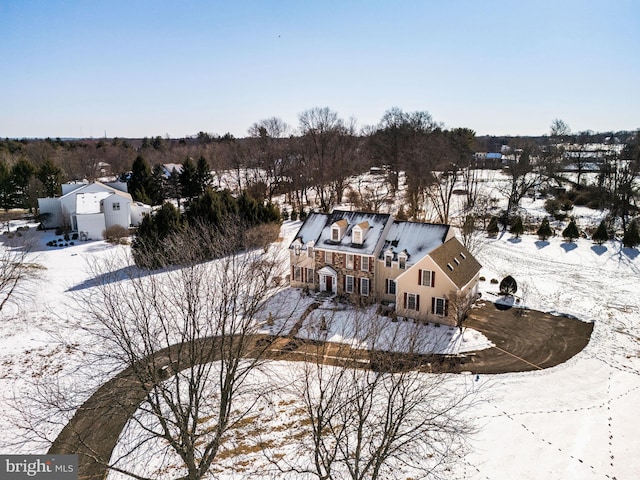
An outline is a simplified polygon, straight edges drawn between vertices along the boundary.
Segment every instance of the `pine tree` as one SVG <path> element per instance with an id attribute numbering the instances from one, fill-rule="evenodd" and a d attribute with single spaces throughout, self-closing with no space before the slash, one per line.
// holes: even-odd
<path id="1" fill-rule="evenodd" d="M 61 169 L 54 165 L 51 160 L 47 159 L 41 166 L 39 170 L 37 171 L 36 176 L 42 183 L 44 187 L 46 197 L 53 197 L 59 194 L 61 190 L 60 186 L 62 173 Z"/>
<path id="2" fill-rule="evenodd" d="M 150 203 L 149 193 L 153 191 L 153 181 L 150 167 L 147 161 L 140 155 L 138 155 L 132 165 L 132 171 L 128 181 L 128 190 L 134 200 L 146 203 Z"/>
<path id="3" fill-rule="evenodd" d="M 196 178 L 198 186 L 198 194 L 202 194 L 212 183 L 212 177 L 208 163 L 205 157 L 201 156 L 198 159 L 196 166 Z"/>
<path id="4" fill-rule="evenodd" d="M 572 242 L 579 237 L 579 231 L 574 219 L 572 219 L 567 227 L 563 230 L 562 234 L 564 238 L 571 242 Z"/>
<path id="5" fill-rule="evenodd" d="M 597 245 L 601 245 L 606 242 L 609 238 L 606 225 L 604 220 L 602 220 L 593 235 L 592 239 Z"/>
<path id="6" fill-rule="evenodd" d="M 537 234 L 540 240 L 546 241 L 549 237 L 551 237 L 553 232 L 552 231 L 549 221 L 547 217 L 544 217 L 540 226 L 537 231 Z"/>
<path id="7" fill-rule="evenodd" d="M 516 237 L 514 238 L 518 238 L 524 233 L 524 229 L 522 219 L 520 216 L 516 216 L 516 217 L 510 231 Z"/>
<path id="8" fill-rule="evenodd" d="M 198 181 L 198 175 L 196 166 L 192 159 L 189 156 L 182 164 L 182 170 L 179 175 L 180 186 L 182 197 L 190 200 L 196 198 L 200 193 L 200 185 Z"/>
<path id="9" fill-rule="evenodd" d="M 500 283 L 499 287 L 501 295 L 514 295 L 517 291 L 517 283 L 513 277 L 509 275 L 503 279 Z"/>
<path id="10" fill-rule="evenodd" d="M 623 246 L 629 248 L 633 248 L 640 244 L 640 229 L 636 220 L 632 220 L 624 234 L 623 239 Z"/>
<path id="11" fill-rule="evenodd" d="M 487 228 L 487 231 L 488 235 L 494 237 L 498 235 L 499 231 L 498 221 L 497 217 L 493 216 L 491 219 Z"/>
<path id="12" fill-rule="evenodd" d="M 161 205 L 167 197 L 167 179 L 165 175 L 165 169 L 160 163 L 154 166 L 152 173 L 152 189 L 149 193 L 150 200 L 152 205 Z"/>

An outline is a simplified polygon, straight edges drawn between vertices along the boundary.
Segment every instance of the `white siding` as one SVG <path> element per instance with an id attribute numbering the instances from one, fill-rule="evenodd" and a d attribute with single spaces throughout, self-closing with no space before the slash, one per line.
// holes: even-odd
<path id="1" fill-rule="evenodd" d="M 127 228 L 131 225 L 130 200 L 115 194 L 108 197 L 103 200 L 103 211 L 105 219 L 105 224 L 107 228 L 117 224 Z M 117 208 L 113 209 L 115 205 Z"/>
<path id="2" fill-rule="evenodd" d="M 105 229 L 105 218 L 102 213 L 95 214 L 77 215 L 77 226 L 78 232 L 86 232 L 87 239 L 92 240 L 98 240 L 103 238 L 102 233 Z"/>
<path id="3" fill-rule="evenodd" d="M 60 200 L 59 198 L 38 198 L 38 208 L 41 215 L 46 213 L 50 214 L 50 219 L 43 225 L 47 228 L 56 228 L 62 226 L 63 221 Z"/>

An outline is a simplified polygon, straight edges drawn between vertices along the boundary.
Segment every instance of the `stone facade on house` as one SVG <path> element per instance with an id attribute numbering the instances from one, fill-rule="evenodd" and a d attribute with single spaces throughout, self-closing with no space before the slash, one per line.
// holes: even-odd
<path id="1" fill-rule="evenodd" d="M 358 304 L 383 303 L 398 315 L 419 320 L 455 325 L 455 316 L 448 311 L 449 298 L 453 295 L 475 296 L 481 266 L 455 237 L 452 228 L 447 225 L 395 221 L 391 215 L 337 210 L 329 214 L 312 213 L 304 222 L 290 246 L 291 286 L 348 297 Z"/>

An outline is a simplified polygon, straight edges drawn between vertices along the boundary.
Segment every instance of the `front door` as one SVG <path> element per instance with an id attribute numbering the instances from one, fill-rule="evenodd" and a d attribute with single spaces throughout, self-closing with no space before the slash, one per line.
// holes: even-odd
<path id="1" fill-rule="evenodd" d="M 331 292 L 333 292 L 332 282 L 332 278 L 331 276 L 327 276 L 325 277 L 326 281 L 326 291 Z"/>

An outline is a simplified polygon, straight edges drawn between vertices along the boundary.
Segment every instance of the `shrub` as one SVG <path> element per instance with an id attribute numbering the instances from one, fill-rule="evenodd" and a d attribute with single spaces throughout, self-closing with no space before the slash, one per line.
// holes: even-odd
<path id="1" fill-rule="evenodd" d="M 601 245 L 606 242 L 609 238 L 605 222 L 603 219 L 594 233 L 592 237 L 593 242 L 597 244 L 597 245 Z"/>
<path id="2" fill-rule="evenodd" d="M 579 231 L 577 226 L 575 222 L 576 221 L 572 219 L 567 227 L 563 230 L 562 234 L 564 238 L 571 242 L 572 242 L 579 237 Z"/>
<path id="3" fill-rule="evenodd" d="M 556 218 L 559 214 L 561 207 L 561 203 L 558 199 L 550 198 L 545 201 L 544 207 L 548 214 Z"/>
<path id="4" fill-rule="evenodd" d="M 521 237 L 520 236 L 524 231 L 524 229 L 522 219 L 520 216 L 516 216 L 510 231 L 517 238 Z"/>
<path id="5" fill-rule="evenodd" d="M 266 251 L 271 243 L 275 242 L 278 237 L 280 230 L 280 225 L 276 223 L 266 223 L 247 229 L 245 236 L 245 246 L 249 248 L 255 248 L 257 247 L 262 248 Z"/>
<path id="6" fill-rule="evenodd" d="M 115 244 L 128 244 L 129 231 L 124 227 L 120 225 L 114 225 L 109 227 L 102 232 L 103 237 L 108 243 Z"/>
<path id="7" fill-rule="evenodd" d="M 493 216 L 491 219 L 487 228 L 487 232 L 490 236 L 494 237 L 498 235 L 499 231 L 498 221 L 497 217 Z"/>
<path id="8" fill-rule="evenodd" d="M 537 231 L 537 234 L 540 239 L 541 240 L 545 241 L 552 235 L 552 231 L 547 217 L 545 217 Z"/>
<path id="9" fill-rule="evenodd" d="M 514 278 L 509 275 L 503 279 L 500 283 L 499 289 L 502 295 L 514 295 L 517 291 L 517 284 Z"/>
<path id="10" fill-rule="evenodd" d="M 624 234 L 623 239 L 623 243 L 624 247 L 631 248 L 635 247 L 640 244 L 640 229 L 636 220 L 633 220 L 628 226 Z"/>

